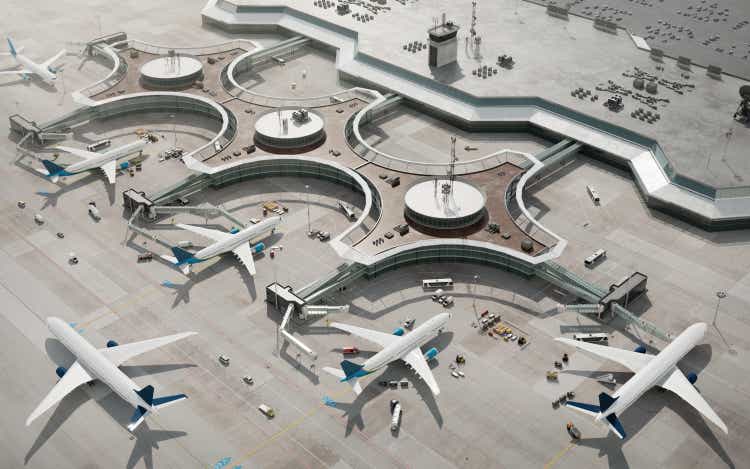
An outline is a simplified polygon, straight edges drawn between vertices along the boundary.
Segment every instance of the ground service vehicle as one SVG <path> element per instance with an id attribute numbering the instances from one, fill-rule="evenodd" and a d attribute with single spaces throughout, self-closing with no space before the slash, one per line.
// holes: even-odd
<path id="1" fill-rule="evenodd" d="M 101 140 L 91 144 L 87 145 L 87 150 L 91 152 L 95 152 L 111 145 L 111 140 L 107 139 L 103 140 Z"/>
<path id="2" fill-rule="evenodd" d="M 586 266 L 591 266 L 598 262 L 604 258 L 606 257 L 606 251 L 602 249 L 597 249 L 597 250 L 585 259 L 584 262 Z"/>
<path id="3" fill-rule="evenodd" d="M 608 342 L 608 334 L 604 333 L 580 333 L 578 334 L 574 334 L 573 339 L 585 342 L 597 343 Z"/>
<path id="4" fill-rule="evenodd" d="M 452 278 L 441 278 L 437 279 L 427 279 L 423 280 L 423 289 L 427 290 L 428 289 L 451 287 L 453 286 L 453 282 Z"/>
<path id="5" fill-rule="evenodd" d="M 263 404 L 260 404 L 258 408 L 263 414 L 269 418 L 271 418 L 275 417 L 275 414 L 274 409 L 267 405 Z"/>

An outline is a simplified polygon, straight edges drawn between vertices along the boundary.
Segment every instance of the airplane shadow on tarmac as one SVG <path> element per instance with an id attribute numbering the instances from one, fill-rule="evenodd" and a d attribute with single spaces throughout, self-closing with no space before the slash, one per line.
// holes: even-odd
<path id="1" fill-rule="evenodd" d="M 586 438 L 578 440 L 577 444 L 599 450 L 599 456 L 607 456 L 610 469 L 629 468 L 622 451 L 623 444 L 636 435 L 640 429 L 644 427 L 665 408 L 670 409 L 684 420 L 724 462 L 730 468 L 735 468 L 735 464 L 718 439 L 715 433 L 720 432 L 714 425 L 709 426 L 700 413 L 673 393 L 655 387 L 643 394 L 636 404 L 627 409 L 623 414 L 618 416 L 628 435 L 624 442 L 610 433 L 603 437 L 597 438 Z M 694 371 L 700 376 L 700 372 L 707 366 L 711 359 L 712 349 L 709 344 L 702 344 L 693 348 L 682 360 L 683 365 L 681 369 L 685 372 Z M 565 373 L 592 376 L 596 376 L 609 372 L 596 370 L 590 371 L 580 371 L 566 370 Z M 595 400 L 595 396 L 576 396 L 576 401 L 585 402 Z M 632 373 L 613 372 L 620 383 L 618 376 L 632 375 Z"/>
<path id="2" fill-rule="evenodd" d="M 44 427 L 37 437 L 25 457 L 24 462 L 25 466 L 77 409 L 90 400 L 94 400 L 117 422 L 125 428 L 133 412 L 132 406 L 113 393 L 105 384 L 95 381 L 89 384 L 81 386 L 63 398 L 56 406 Z M 135 445 L 128 461 L 127 467 L 132 468 L 142 458 L 147 468 L 153 468 L 153 448 L 158 449 L 158 442 L 188 435 L 180 431 L 151 430 L 145 420 L 134 433 Z M 70 367 L 75 360 L 75 356 L 56 339 L 48 338 L 45 343 L 45 347 L 47 354 L 55 366 Z M 195 364 L 166 364 L 164 365 L 129 366 L 119 367 L 123 372 L 132 378 L 149 375 L 185 368 L 195 367 Z"/>
<path id="3" fill-rule="evenodd" d="M 345 436 L 349 437 L 355 426 L 361 431 L 366 427 L 361 415 L 364 406 L 387 390 L 387 388 L 377 384 L 382 381 L 400 381 L 405 378 L 412 382 L 412 385 L 422 399 L 435 420 L 438 426 L 442 428 L 444 421 L 435 397 L 425 382 L 417 377 L 404 363 L 393 362 L 386 366 L 384 371 L 365 384 L 362 393 L 349 403 L 336 401 L 332 402 L 332 407 L 343 410 L 347 419 Z M 435 347 L 441 352 L 449 345 L 453 338 L 453 332 L 444 332 L 423 345 L 421 349 L 426 350 Z M 438 353 L 438 357 L 428 362 L 432 370 L 439 365 L 438 360 L 440 356 Z"/>

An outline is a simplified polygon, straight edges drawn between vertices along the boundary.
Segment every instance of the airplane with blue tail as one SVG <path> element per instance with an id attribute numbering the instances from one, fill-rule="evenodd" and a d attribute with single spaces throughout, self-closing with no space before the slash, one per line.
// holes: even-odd
<path id="1" fill-rule="evenodd" d="M 0 71 L 0 75 L 19 75 L 26 80 L 30 79 L 30 75 L 36 75 L 46 83 L 51 83 L 55 81 L 58 73 L 62 70 L 62 67 L 53 67 L 52 64 L 66 54 L 66 50 L 62 48 L 56 55 L 41 63 L 37 63 L 25 56 L 21 54 L 22 48 L 16 48 L 12 40 L 7 37 L 7 43 L 9 47 L 9 52 L 2 55 L 10 55 L 16 62 L 20 69 L 16 70 Z"/>
<path id="2" fill-rule="evenodd" d="M 48 160 L 41 160 L 44 166 L 44 170 L 38 170 L 49 178 L 53 183 L 57 183 L 60 177 L 67 176 L 71 176 L 83 172 L 96 169 L 101 169 L 110 184 L 115 184 L 117 165 L 117 160 L 125 157 L 137 152 L 141 154 L 145 146 L 149 144 L 149 140 L 145 138 L 140 138 L 135 141 L 100 153 L 64 146 L 57 146 L 52 149 L 66 152 L 82 158 L 82 161 L 63 167 L 55 162 Z"/>
<path id="3" fill-rule="evenodd" d="M 58 402 L 81 385 L 96 380 L 103 382 L 124 400 L 134 406 L 134 412 L 127 427 L 130 431 L 134 431 L 148 414 L 188 398 L 185 394 L 181 394 L 159 397 L 154 397 L 154 387 L 150 385 L 141 388 L 129 377 L 118 368 L 123 362 L 147 352 L 193 335 L 196 332 L 187 332 L 121 345 L 113 340 L 108 341 L 105 348 L 97 349 L 87 341 L 68 323 L 56 317 L 49 317 L 47 321 L 48 329 L 77 359 L 70 368 L 58 367 L 55 372 L 60 379 L 39 405 L 35 408 L 26 421 L 27 426 Z"/>
<path id="4" fill-rule="evenodd" d="M 205 261 L 223 253 L 232 252 L 247 269 L 250 275 L 256 275 L 256 269 L 252 255 L 261 253 L 265 248 L 265 244 L 261 242 L 252 246 L 248 243 L 252 240 L 269 233 L 273 234 L 281 222 L 281 217 L 276 216 L 267 218 L 256 224 L 252 224 L 238 231 L 229 232 L 183 224 L 179 224 L 175 226 L 214 240 L 214 243 L 194 253 L 176 246 L 171 248 L 173 256 L 164 255 L 160 256 L 179 268 L 185 275 L 189 275 L 191 265 Z"/>
<path id="5" fill-rule="evenodd" d="M 565 338 L 557 338 L 556 340 L 623 365 L 636 374 L 611 396 L 606 393 L 600 393 L 598 397 L 598 405 L 571 401 L 567 401 L 566 406 L 590 416 L 598 423 L 605 423 L 621 439 L 626 438 L 626 432 L 618 417 L 623 412 L 654 385 L 672 391 L 702 414 L 724 432 L 728 433 L 727 426 L 704 399 L 694 386 L 698 376 L 694 373 L 690 373 L 686 376 L 677 366 L 678 362 L 703 339 L 707 328 L 706 323 L 697 323 L 690 326 L 678 336 L 657 355 L 646 354 L 646 349 L 640 345 L 634 352 Z"/>
<path id="6" fill-rule="evenodd" d="M 362 391 L 360 379 L 375 372 L 396 360 L 403 360 L 427 385 L 435 397 L 441 393 L 429 366 L 428 361 L 436 357 L 439 351 L 434 347 L 423 354 L 420 347 L 442 332 L 451 315 L 450 313 L 440 313 L 425 322 L 408 334 L 400 327 L 390 334 L 341 323 L 331 323 L 330 327 L 345 331 L 381 346 L 383 349 L 360 365 L 345 359 L 340 363 L 341 369 L 324 367 L 323 370 L 349 384 L 358 396 Z"/>

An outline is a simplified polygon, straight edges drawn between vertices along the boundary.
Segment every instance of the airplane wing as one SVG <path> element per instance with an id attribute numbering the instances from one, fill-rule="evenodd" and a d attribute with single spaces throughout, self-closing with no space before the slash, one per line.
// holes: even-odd
<path id="1" fill-rule="evenodd" d="M 555 338 L 556 341 L 562 342 L 588 352 L 618 363 L 624 366 L 634 372 L 637 372 L 648 364 L 655 356 L 636 352 L 594 344 L 586 342 L 564 338 Z"/>
<path id="2" fill-rule="evenodd" d="M 338 323 L 335 322 L 330 324 L 330 327 L 345 331 L 369 341 L 378 344 L 382 347 L 385 347 L 395 341 L 399 340 L 399 337 L 394 335 L 346 324 Z"/>
<path id="3" fill-rule="evenodd" d="M 116 176 L 116 161 L 112 160 L 99 167 L 104 173 L 108 180 L 110 184 L 115 184 Z"/>
<path id="4" fill-rule="evenodd" d="M 46 68 L 48 68 L 56 61 L 66 54 L 66 50 L 62 48 L 62 50 L 57 53 L 57 54 L 41 64 L 40 65 Z"/>
<path id="5" fill-rule="evenodd" d="M 188 230 L 198 234 L 205 237 L 212 239 L 216 241 L 222 241 L 229 238 L 233 236 L 232 234 L 213 229 L 197 227 L 192 225 L 182 224 L 177 224 L 176 226 L 182 229 Z"/>
<path id="6" fill-rule="evenodd" d="M 250 275 L 256 275 L 256 270 L 252 254 L 250 247 L 248 243 L 243 243 L 243 244 L 234 249 L 232 252 L 247 269 Z"/>
<path id="7" fill-rule="evenodd" d="M 80 149 L 71 147 L 61 146 L 56 146 L 52 148 L 54 149 L 66 152 L 72 154 L 81 158 L 87 160 L 92 158 L 101 156 L 101 154 Z"/>
<path id="8" fill-rule="evenodd" d="M 24 69 L 20 70 L 6 71 L 0 71 L 0 74 L 12 74 L 23 75 L 34 74 L 34 72 L 30 70 Z"/>
<path id="9" fill-rule="evenodd" d="M 120 365 L 124 362 L 132 358 L 147 352 L 166 345 L 192 335 L 196 335 L 196 332 L 186 332 L 177 334 L 126 344 L 100 349 L 99 350 L 106 358 L 116 366 Z"/>
<path id="10" fill-rule="evenodd" d="M 415 348 L 405 356 L 402 358 L 428 386 L 432 392 L 434 396 L 438 396 L 440 394 L 440 390 L 436 382 L 429 366 L 419 348 Z"/>
<path id="11" fill-rule="evenodd" d="M 667 389 L 678 395 L 682 399 L 692 406 L 718 427 L 726 434 L 728 434 L 728 430 L 726 425 L 698 392 L 696 388 L 689 382 L 681 370 L 675 367 L 673 372 L 660 384 L 660 387 Z"/>
<path id="12" fill-rule="evenodd" d="M 81 385 L 95 379 L 76 361 L 67 371 L 42 401 L 34 410 L 26 420 L 26 426 L 28 426 L 38 417 L 54 405 L 60 401 L 67 395 Z"/>

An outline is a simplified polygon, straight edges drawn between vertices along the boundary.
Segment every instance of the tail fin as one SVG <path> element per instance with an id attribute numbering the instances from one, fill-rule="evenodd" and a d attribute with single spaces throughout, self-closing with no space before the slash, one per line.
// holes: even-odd
<path id="1" fill-rule="evenodd" d="M 64 175 L 68 175 L 64 168 L 49 160 L 41 160 L 48 174 L 48 177 L 54 181 L 56 181 L 58 177 Z"/>
<path id="2" fill-rule="evenodd" d="M 604 412 L 611 407 L 611 406 L 617 399 L 618 398 L 614 398 L 603 392 L 599 394 L 599 406 L 601 410 L 601 412 Z"/>
<path id="3" fill-rule="evenodd" d="M 10 54 L 14 57 L 18 56 L 17 55 L 17 53 L 16 49 L 13 44 L 12 40 L 8 37 L 7 39 L 6 37 L 9 46 Z"/>
<path id="4" fill-rule="evenodd" d="M 571 401 L 567 401 L 566 406 L 596 418 L 602 413 L 607 411 L 616 401 L 619 398 L 613 397 L 603 392 L 599 394 L 599 406 L 595 405 Z M 609 427 L 620 439 L 624 439 L 626 435 L 623 427 L 615 413 L 611 413 L 605 417 Z"/>
<path id="5" fill-rule="evenodd" d="M 347 360 L 343 360 L 340 365 L 345 375 L 343 381 L 347 381 L 353 378 L 357 378 L 363 376 L 368 373 L 363 372 L 363 365 L 359 365 Z"/>
<path id="6" fill-rule="evenodd" d="M 148 385 L 141 389 L 142 390 L 135 391 L 150 408 L 148 409 L 141 406 L 136 407 L 130 422 L 127 427 L 132 432 L 141 424 L 149 410 L 162 408 L 187 398 L 186 394 L 180 394 L 155 398 L 154 397 L 154 389 L 152 385 Z"/>
<path id="7" fill-rule="evenodd" d="M 345 373 L 341 370 L 336 368 L 327 367 L 323 367 L 323 371 L 324 371 L 340 379 L 340 381 L 344 381 L 348 382 L 351 386 L 356 395 L 361 394 L 362 388 L 359 380 L 355 378 L 347 381 Z"/>
<path id="8" fill-rule="evenodd" d="M 187 262 L 193 258 L 193 254 L 185 250 L 178 247 L 172 247 L 172 251 L 174 255 L 177 260 L 177 265 L 183 264 Z"/>

